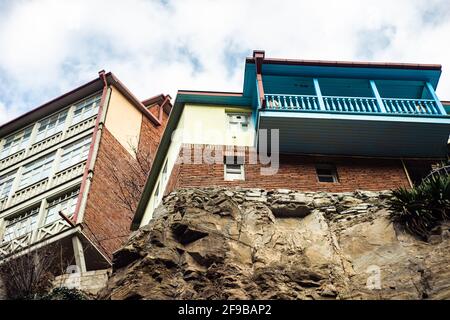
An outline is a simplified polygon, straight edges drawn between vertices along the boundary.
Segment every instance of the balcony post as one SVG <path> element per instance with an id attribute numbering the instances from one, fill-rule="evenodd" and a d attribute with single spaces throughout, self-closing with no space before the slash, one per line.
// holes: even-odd
<path id="1" fill-rule="evenodd" d="M 370 80 L 370 84 L 374 95 L 380 108 L 381 113 L 387 113 L 386 109 L 383 102 L 378 90 L 376 84 L 374 80 Z"/>
<path id="2" fill-rule="evenodd" d="M 318 99 L 319 105 L 320 110 L 322 111 L 326 111 L 326 110 L 323 98 L 319 84 L 319 82 L 317 78 L 313 78 L 313 81 L 316 94 Z"/>
<path id="3" fill-rule="evenodd" d="M 76 235 L 72 238 L 72 242 L 74 255 L 76 265 L 79 267 L 81 273 L 83 273 L 87 271 L 83 246 L 82 242 L 81 241 L 77 235 Z"/>
<path id="4" fill-rule="evenodd" d="M 441 115 L 445 115 L 447 114 L 441 102 L 437 96 L 435 92 L 433 87 L 430 82 L 426 82 L 426 86 L 432 97 L 435 101 L 439 110 Z"/>

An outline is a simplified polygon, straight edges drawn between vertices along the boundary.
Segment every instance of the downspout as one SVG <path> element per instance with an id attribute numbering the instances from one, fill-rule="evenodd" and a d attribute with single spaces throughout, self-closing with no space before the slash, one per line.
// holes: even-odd
<path id="1" fill-rule="evenodd" d="M 78 197 L 74 215 L 72 219 L 76 225 L 82 223 L 83 218 L 80 212 L 84 211 L 87 199 L 87 192 L 89 189 L 91 183 L 91 179 L 90 177 L 93 172 L 95 159 L 98 149 L 97 142 L 99 142 L 101 133 L 100 124 L 102 122 L 103 112 L 108 90 L 108 86 L 105 71 L 103 70 L 99 72 L 99 76 L 103 81 L 104 85 L 101 99 L 93 133 L 85 170 L 83 176 Z"/>
<path id="2" fill-rule="evenodd" d="M 258 99 L 262 110 L 266 107 L 266 102 L 263 84 L 262 75 L 262 65 L 264 61 L 265 56 L 265 52 L 261 50 L 256 50 L 253 52 L 253 56 L 255 60 L 256 70 L 256 77 L 259 95 Z"/>
<path id="3" fill-rule="evenodd" d="M 256 149 L 259 149 L 259 127 L 260 117 L 259 113 L 260 109 L 266 109 L 266 102 L 263 83 L 262 76 L 262 65 L 264 61 L 265 56 L 265 52 L 262 50 L 255 50 L 253 53 L 253 57 L 255 61 L 256 71 L 256 80 L 258 105 L 255 111 L 256 113 L 255 118 L 256 124 L 255 139 L 255 145 Z"/>

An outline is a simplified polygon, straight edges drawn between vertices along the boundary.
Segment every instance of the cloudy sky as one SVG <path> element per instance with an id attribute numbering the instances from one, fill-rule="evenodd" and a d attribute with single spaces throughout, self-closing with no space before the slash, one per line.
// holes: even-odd
<path id="1" fill-rule="evenodd" d="M 169 93 L 174 97 L 177 89 L 240 91 L 242 87 L 244 58 L 251 55 L 253 49 L 264 49 L 269 57 L 286 58 L 441 63 L 444 69 L 438 91 L 439 98 L 450 100 L 450 0 L 342 0 L 336 1 L 268 0 L 75 0 L 0 0 L 0 124 L 96 77 L 100 69 L 114 72 L 138 97 L 143 99 L 162 92 Z"/>

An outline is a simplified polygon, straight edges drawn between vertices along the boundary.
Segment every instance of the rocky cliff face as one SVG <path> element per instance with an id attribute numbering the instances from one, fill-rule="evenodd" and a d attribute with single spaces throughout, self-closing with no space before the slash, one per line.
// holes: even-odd
<path id="1" fill-rule="evenodd" d="M 360 192 L 340 194 L 312 193 L 301 193 L 284 190 L 269 192 L 261 190 L 225 189 L 185 189 L 169 195 L 157 211 L 151 223 L 134 234 L 123 248 L 116 253 L 114 272 L 100 298 L 123 299 L 425 299 L 450 299 L 450 244 L 449 227 L 445 226 L 428 243 L 422 242 L 400 231 L 389 222 L 386 203 L 389 193 Z"/>

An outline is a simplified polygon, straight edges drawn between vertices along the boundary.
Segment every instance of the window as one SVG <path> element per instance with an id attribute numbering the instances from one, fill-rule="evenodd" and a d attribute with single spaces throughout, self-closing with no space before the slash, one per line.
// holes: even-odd
<path id="1" fill-rule="evenodd" d="M 87 99 L 79 103 L 75 106 L 74 114 L 72 122 L 72 124 L 75 124 L 85 120 L 97 114 L 101 98 L 101 95 L 97 95 Z"/>
<path id="2" fill-rule="evenodd" d="M 225 157 L 224 174 L 225 181 L 245 180 L 244 171 L 244 159 L 240 157 Z"/>
<path id="3" fill-rule="evenodd" d="M 15 177 L 16 172 L 14 172 L 0 177 L 0 199 L 2 199 L 8 197 L 10 191 Z"/>
<path id="4" fill-rule="evenodd" d="M 36 138 L 36 142 L 43 140 L 63 130 L 65 122 L 67 115 L 67 110 L 64 111 L 43 120 L 39 122 L 39 126 Z"/>
<path id="5" fill-rule="evenodd" d="M 168 164 L 168 160 L 166 160 L 163 168 L 162 175 L 162 183 L 164 183 L 167 179 Z"/>
<path id="6" fill-rule="evenodd" d="M 7 157 L 13 154 L 26 148 L 30 139 L 32 128 L 32 127 L 26 129 L 12 135 L 11 135 L 5 139 L 4 143 L 0 152 L 0 159 L 6 158 Z"/>
<path id="7" fill-rule="evenodd" d="M 24 167 L 24 171 L 21 178 L 19 185 L 19 189 L 21 189 L 32 184 L 48 177 L 50 173 L 55 154 L 48 155 L 37 160 L 31 163 Z"/>
<path id="8" fill-rule="evenodd" d="M 89 151 L 91 141 L 91 137 L 87 137 L 89 138 L 82 139 L 64 148 L 61 158 L 59 166 L 60 171 L 68 168 L 82 161 L 87 159 Z"/>
<path id="9" fill-rule="evenodd" d="M 39 211 L 39 207 L 36 207 L 30 210 L 29 210 L 24 213 L 14 217 L 14 218 L 6 220 L 6 226 L 2 241 L 4 243 L 20 237 L 35 230 L 37 226 L 37 220 Z"/>
<path id="10" fill-rule="evenodd" d="M 75 212 L 76 207 L 79 193 L 79 188 L 77 190 L 67 193 L 51 201 L 49 201 L 47 209 L 46 214 L 44 225 L 50 224 L 60 219 L 61 219 L 59 212 L 61 212 L 68 217 L 72 217 Z"/>
<path id="11" fill-rule="evenodd" d="M 339 182 L 336 169 L 335 166 L 331 165 L 316 165 L 316 170 L 319 182 L 330 183 L 335 183 Z"/>
<path id="12" fill-rule="evenodd" d="M 153 209 L 156 209 L 159 204 L 159 200 L 160 186 L 160 182 L 158 182 L 157 185 L 156 189 L 154 193 L 154 196 Z"/>
<path id="13" fill-rule="evenodd" d="M 249 126 L 249 116 L 248 114 L 238 113 L 229 113 L 227 114 L 228 118 L 228 123 L 230 130 L 236 132 L 247 131 L 247 130 Z"/>

